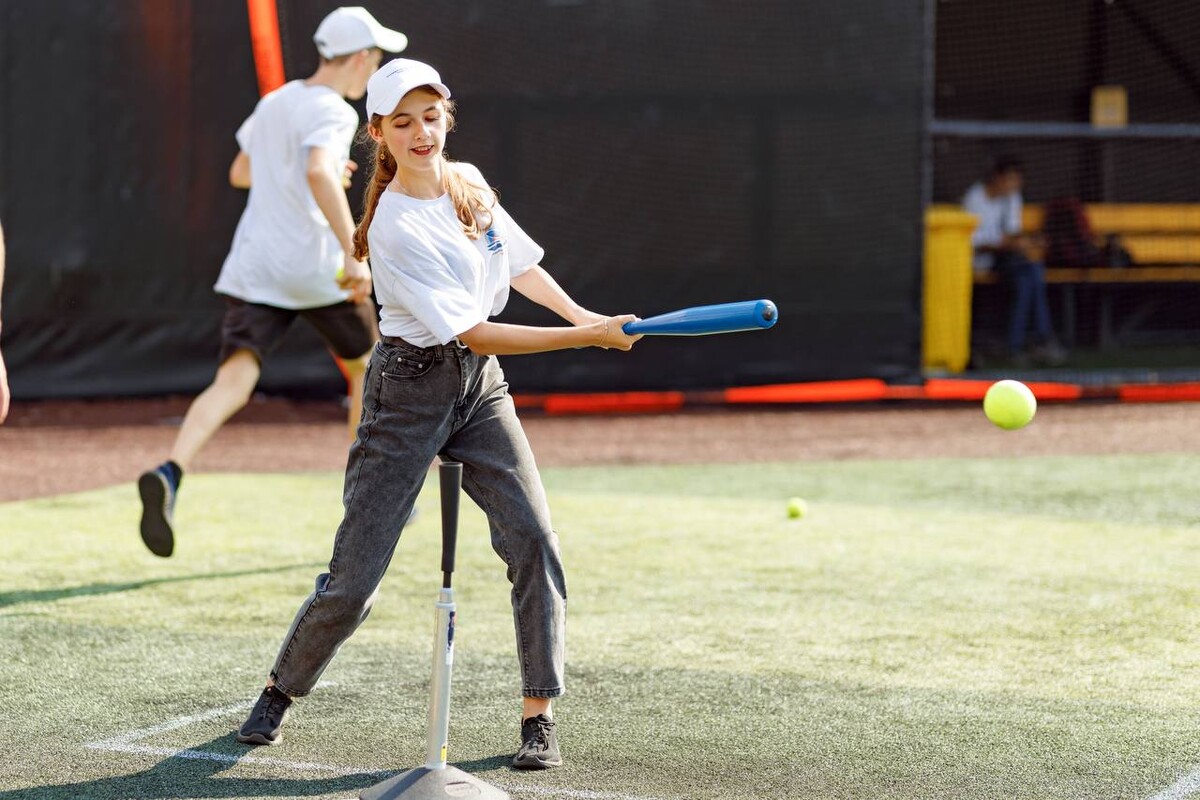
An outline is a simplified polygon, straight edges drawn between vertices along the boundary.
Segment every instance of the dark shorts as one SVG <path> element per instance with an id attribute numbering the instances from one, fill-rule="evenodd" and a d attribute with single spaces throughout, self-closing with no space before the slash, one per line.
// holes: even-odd
<path id="1" fill-rule="evenodd" d="M 369 300 L 359 304 L 344 302 L 329 306 L 297 310 L 247 302 L 236 298 L 225 296 L 226 310 L 222 323 L 220 360 L 222 364 L 239 349 L 246 349 L 252 352 L 260 363 L 278 346 L 297 317 L 303 318 L 312 325 L 337 357 L 344 359 L 355 359 L 368 354 L 377 338 L 376 308 L 373 302 Z"/>

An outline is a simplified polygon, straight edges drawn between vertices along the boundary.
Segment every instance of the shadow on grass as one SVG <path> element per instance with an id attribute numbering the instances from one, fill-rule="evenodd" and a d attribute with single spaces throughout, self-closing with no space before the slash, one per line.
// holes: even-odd
<path id="1" fill-rule="evenodd" d="M 231 578 L 275 573 L 304 568 L 325 567 L 323 562 L 310 563 L 296 564 L 267 568 L 158 578 L 120 583 L 99 583 L 59 589 L 32 590 L 18 591 L 0 593 L 0 608 L 28 603 L 42 603 L 77 597 L 109 594 L 136 590 L 160 584 Z"/>
<path id="2" fill-rule="evenodd" d="M 498 755 L 486 758 L 469 761 L 451 762 L 452 766 L 469 773 L 473 773 L 501 769 L 506 769 L 511 772 L 517 772 L 512 766 L 513 753 L 509 755 Z"/>
<path id="3" fill-rule="evenodd" d="M 148 769 L 130 774 L 87 781 L 0 792 L 0 800 L 74 800 L 80 798 L 136 798 L 140 800 L 171 800 L 189 798 L 285 797 L 307 797 L 338 793 L 354 794 L 394 774 L 386 771 L 341 775 L 325 778 L 285 778 L 257 779 L 217 777 L 237 763 L 231 759 L 207 758 L 202 754 L 228 755 L 238 758 L 267 748 L 254 748 L 237 742 L 233 732 L 166 758 Z"/>
<path id="4" fill-rule="evenodd" d="M 337 793 L 357 796 L 359 792 L 399 773 L 391 770 L 345 774 L 324 778 L 235 778 L 218 776 L 247 756 L 256 756 L 273 748 L 254 747 L 239 743 L 232 732 L 171 755 L 146 770 L 119 776 L 0 792 L 0 800 L 73 800 L 80 798 L 101 798 L 149 800 L 185 800 L 189 798 L 292 797 L 310 797 Z M 500 756 L 455 763 L 458 768 L 471 773 L 510 766 L 512 756 Z"/>

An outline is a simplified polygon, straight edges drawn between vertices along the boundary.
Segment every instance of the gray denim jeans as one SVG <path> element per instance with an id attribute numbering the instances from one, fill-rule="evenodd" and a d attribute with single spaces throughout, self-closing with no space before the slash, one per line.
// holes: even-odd
<path id="1" fill-rule="evenodd" d="M 563 693 L 564 629 L 566 589 L 557 536 L 552 527 L 543 485 L 501 370 L 494 357 L 479 356 L 454 344 L 423 349 L 386 336 L 375 348 L 365 378 L 363 413 L 348 459 L 344 490 L 344 517 L 336 535 L 328 571 L 317 578 L 315 590 L 302 605 L 282 645 L 271 674 L 279 689 L 294 697 L 308 694 L 345 640 L 368 615 L 407 518 L 435 456 L 462 463 L 464 489 L 488 516 L 493 550 L 507 563 L 524 697 L 557 697 Z"/>

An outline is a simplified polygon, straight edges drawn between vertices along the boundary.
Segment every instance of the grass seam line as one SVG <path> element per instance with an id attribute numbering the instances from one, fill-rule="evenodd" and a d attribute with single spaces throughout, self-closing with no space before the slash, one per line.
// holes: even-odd
<path id="1" fill-rule="evenodd" d="M 1147 800 L 1180 800 L 1195 795 L 1200 789 L 1200 766 L 1178 779 L 1173 785 L 1152 796 Z"/>

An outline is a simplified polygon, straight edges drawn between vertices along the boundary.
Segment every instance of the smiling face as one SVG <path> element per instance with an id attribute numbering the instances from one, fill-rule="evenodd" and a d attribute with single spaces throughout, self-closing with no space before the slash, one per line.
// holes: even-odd
<path id="1" fill-rule="evenodd" d="M 380 119 L 378 129 L 373 125 L 368 128 L 373 139 L 384 142 L 397 162 L 398 171 L 421 172 L 437 169 L 444 148 L 448 115 L 444 99 L 435 91 L 425 87 L 420 87 L 409 92 L 403 97 L 393 113 Z"/>

